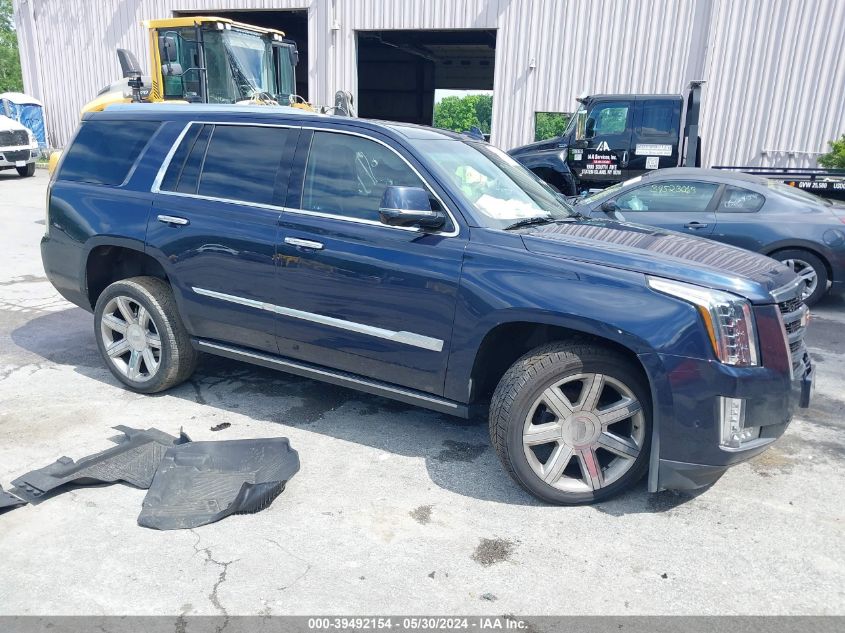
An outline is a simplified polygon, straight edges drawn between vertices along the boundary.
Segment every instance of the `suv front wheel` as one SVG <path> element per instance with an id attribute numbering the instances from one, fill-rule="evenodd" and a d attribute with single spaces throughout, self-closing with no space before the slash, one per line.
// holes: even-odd
<path id="1" fill-rule="evenodd" d="M 504 467 L 514 480 L 530 493 L 547 502 L 566 505 L 587 504 L 607 498 L 631 486 L 641 478 L 647 469 L 651 438 L 651 408 L 649 391 L 638 369 L 624 356 L 597 345 L 559 342 L 539 347 L 520 358 L 504 375 L 496 389 L 491 402 L 490 427 L 491 440 Z"/>
<path id="2" fill-rule="evenodd" d="M 179 384 L 191 376 L 196 366 L 198 354 L 191 344 L 189 335 L 181 321 L 169 285 L 160 279 L 152 277 L 135 277 L 114 282 L 105 289 L 98 299 L 95 310 L 95 334 L 100 352 L 113 375 L 132 390 L 143 393 L 159 392 Z"/>

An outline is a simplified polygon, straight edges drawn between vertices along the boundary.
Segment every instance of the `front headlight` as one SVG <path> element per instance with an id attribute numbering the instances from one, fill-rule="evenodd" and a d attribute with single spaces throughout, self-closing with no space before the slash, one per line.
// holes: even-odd
<path id="1" fill-rule="evenodd" d="M 750 304 L 747 300 L 733 294 L 690 284 L 658 278 L 647 277 L 649 287 L 659 292 L 687 301 L 696 307 L 703 321 L 716 356 L 723 363 L 735 366 L 757 366 L 759 361 L 754 320 Z"/>

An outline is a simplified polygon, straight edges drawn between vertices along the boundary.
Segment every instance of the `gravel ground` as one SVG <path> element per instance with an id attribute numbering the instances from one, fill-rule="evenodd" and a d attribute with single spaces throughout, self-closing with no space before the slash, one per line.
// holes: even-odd
<path id="1" fill-rule="evenodd" d="M 540 505 L 510 481 L 489 446 L 486 427 L 316 382 L 209 357 L 190 382 L 159 396 L 139 396 L 121 388 L 99 359 L 90 315 L 60 299 L 44 276 L 39 254 L 47 173 L 39 170 L 34 178 L 19 180 L 14 172 L 0 172 L 0 253 L 0 481 L 6 489 L 14 477 L 66 455 L 76 458 L 107 448 L 112 426 L 155 427 L 175 435 L 182 426 L 194 440 L 286 436 L 300 453 L 302 469 L 268 510 L 187 531 L 158 532 L 135 525 L 144 491 L 121 485 L 80 488 L 0 516 L 0 614 L 274 614 L 453 613 L 476 614 L 845 614 L 845 538 L 843 532 L 845 373 L 845 300 L 832 298 L 815 310 L 808 341 L 819 368 L 814 407 L 802 413 L 769 452 L 728 472 L 715 486 L 697 495 L 647 494 L 644 487 L 594 507 L 560 508 Z"/>

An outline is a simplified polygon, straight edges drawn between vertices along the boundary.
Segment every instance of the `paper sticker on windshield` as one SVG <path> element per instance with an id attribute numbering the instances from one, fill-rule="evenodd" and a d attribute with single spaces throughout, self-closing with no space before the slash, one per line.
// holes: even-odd
<path id="1" fill-rule="evenodd" d="M 671 156 L 672 152 L 672 145 L 666 144 L 637 144 L 635 148 L 635 155 L 654 156 Z"/>
<path id="2" fill-rule="evenodd" d="M 646 163 L 645 165 L 646 169 L 658 169 L 659 165 L 659 157 L 655 156 L 651 156 L 646 158 Z"/>

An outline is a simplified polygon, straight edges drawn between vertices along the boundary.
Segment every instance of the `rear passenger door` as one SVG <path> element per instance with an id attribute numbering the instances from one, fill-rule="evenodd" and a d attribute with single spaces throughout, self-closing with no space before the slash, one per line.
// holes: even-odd
<path id="1" fill-rule="evenodd" d="M 720 185 L 715 183 L 687 180 L 662 180 L 647 183 L 617 196 L 615 200 L 626 220 L 642 224 L 664 228 L 708 238 L 714 231 L 717 220 L 715 210 Z"/>
<path id="2" fill-rule="evenodd" d="M 378 138 L 329 130 L 302 131 L 286 207 L 282 215 L 279 254 L 280 305 L 279 344 L 281 354 L 355 374 L 436 394 L 442 393 L 466 236 L 452 216 L 441 231 L 427 234 L 413 228 L 390 227 L 380 222 L 378 211 L 384 190 L 392 184 L 427 188 L 433 205 L 449 213 L 436 192 L 400 152 Z"/>
<path id="3" fill-rule="evenodd" d="M 276 271 L 276 239 L 281 206 L 285 197 L 290 164 L 299 129 L 289 127 L 194 122 L 188 126 L 153 190 L 158 193 L 154 201 L 147 232 L 147 248 L 162 264 L 170 279 L 185 322 L 192 335 L 276 353 L 275 316 L 262 306 L 278 302 Z"/>

